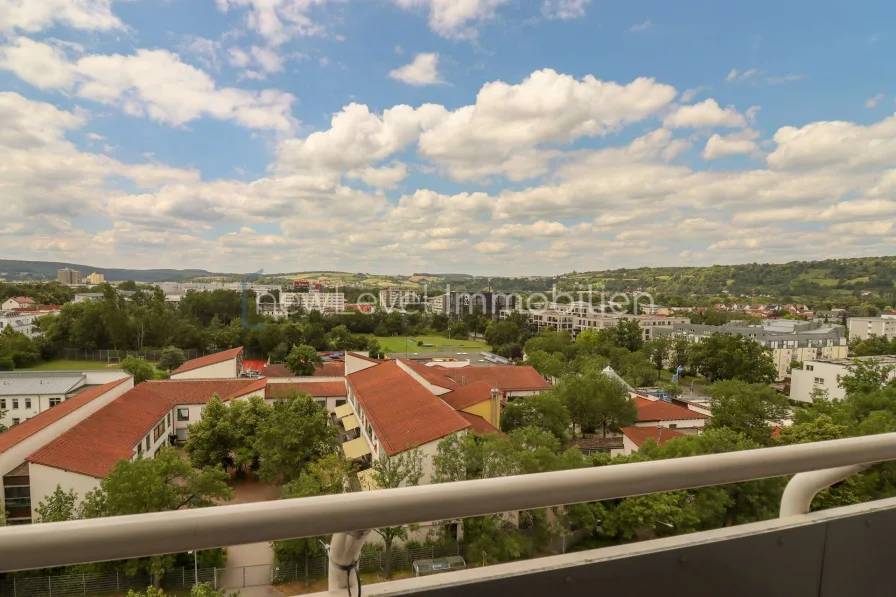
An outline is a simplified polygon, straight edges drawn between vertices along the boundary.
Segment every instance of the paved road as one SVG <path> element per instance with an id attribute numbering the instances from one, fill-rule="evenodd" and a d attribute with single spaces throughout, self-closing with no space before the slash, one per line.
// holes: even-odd
<path id="1" fill-rule="evenodd" d="M 248 566 L 269 565 L 273 563 L 274 559 L 273 552 L 268 542 L 258 543 L 234 546 L 228 548 L 227 568 L 234 568 Z"/>

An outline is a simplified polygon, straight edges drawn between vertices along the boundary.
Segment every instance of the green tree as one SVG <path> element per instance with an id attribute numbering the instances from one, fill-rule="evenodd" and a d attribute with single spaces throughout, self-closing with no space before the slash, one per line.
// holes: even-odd
<path id="1" fill-rule="evenodd" d="M 187 508 L 193 509 L 217 505 L 215 500 L 229 500 L 233 498 L 233 493 L 226 483 L 227 474 L 216 468 L 195 469 L 186 461 L 180 458 L 174 448 L 164 447 L 151 459 L 121 460 L 97 488 L 86 495 L 79 514 L 79 518 L 92 518 L 171 511 Z M 173 554 L 126 561 L 125 574 L 134 575 L 142 570 L 151 574 L 157 588 L 162 576 L 176 563 Z"/>
<path id="2" fill-rule="evenodd" d="M 654 385 L 657 378 L 653 365 L 643 351 L 636 351 L 623 356 L 619 365 L 619 373 L 632 387 L 645 387 Z"/>
<path id="3" fill-rule="evenodd" d="M 124 359 L 121 363 L 121 369 L 134 377 L 134 383 L 137 384 L 157 378 L 157 370 L 152 364 L 141 358 L 131 356 Z"/>
<path id="4" fill-rule="evenodd" d="M 506 320 L 495 322 L 490 322 L 486 328 L 484 334 L 484 338 L 489 345 L 496 347 L 518 342 L 520 338 L 520 329 L 517 324 L 512 321 Z"/>
<path id="5" fill-rule="evenodd" d="M 787 398 L 770 387 L 761 383 L 752 384 L 741 381 L 730 380 L 713 383 L 708 389 L 711 401 L 712 417 L 709 421 L 709 426 L 713 428 L 726 428 L 731 429 L 760 444 L 767 445 L 771 442 L 772 426 L 780 426 L 789 415 L 790 411 Z"/>
<path id="6" fill-rule="evenodd" d="M 423 453 L 415 447 L 391 456 L 383 455 L 375 461 L 373 467 L 372 480 L 379 489 L 392 489 L 402 487 L 417 486 L 423 476 Z M 387 579 L 391 578 L 391 557 L 393 546 L 396 540 L 406 541 L 412 526 L 397 526 L 374 529 L 384 542 L 384 555 L 385 559 L 384 576 Z"/>
<path id="7" fill-rule="evenodd" d="M 670 356 L 672 343 L 669 337 L 663 336 L 659 336 L 643 343 L 643 350 L 649 360 L 657 370 L 657 379 L 659 379 L 661 372 Z"/>
<path id="8" fill-rule="evenodd" d="M 162 350 L 158 366 L 163 369 L 170 371 L 174 370 L 181 366 L 187 360 L 183 350 L 174 346 L 169 346 Z"/>
<path id="9" fill-rule="evenodd" d="M 583 375 L 570 375 L 563 377 L 551 391 L 557 394 L 569 413 L 573 426 L 573 434 L 577 428 L 583 432 L 589 432 L 600 427 L 605 438 L 607 430 L 617 430 L 622 427 L 634 424 L 637 418 L 637 408 L 629 398 L 628 392 L 624 386 L 616 380 L 600 372 L 590 372 Z"/>
<path id="10" fill-rule="evenodd" d="M 896 379 L 893 374 L 895 367 L 884 363 L 877 359 L 869 359 L 855 360 L 848 368 L 849 373 L 839 379 L 839 386 L 844 389 L 848 397 L 870 393 L 881 389 L 889 384 L 896 387 Z"/>
<path id="11" fill-rule="evenodd" d="M 314 374 L 316 368 L 321 367 L 323 363 L 322 358 L 313 347 L 306 345 L 297 345 L 292 348 L 285 360 L 287 368 L 297 376 L 310 376 Z"/>
<path id="12" fill-rule="evenodd" d="M 738 335 L 716 333 L 693 345 L 690 351 L 690 364 L 694 370 L 711 381 L 736 380 L 749 383 L 772 383 L 777 377 L 777 371 L 771 356 L 771 351 L 751 339 Z"/>
<path id="13" fill-rule="evenodd" d="M 207 403 L 201 419 L 189 426 L 189 437 L 184 447 L 194 468 L 214 467 L 226 469 L 227 464 L 231 462 L 231 453 L 238 448 L 237 433 L 232 420 L 230 408 L 223 403 L 216 393 Z"/>
<path id="14" fill-rule="evenodd" d="M 543 376 L 550 378 L 559 378 L 565 373 L 566 367 L 566 363 L 562 355 L 554 354 L 539 350 L 530 352 L 526 353 L 527 358 L 525 364 L 530 365 Z"/>
<path id="15" fill-rule="evenodd" d="M 193 586 L 190 590 L 189 597 L 239 597 L 239 592 L 234 592 L 228 593 L 226 589 L 214 589 L 213 585 L 209 583 L 201 583 Z M 129 590 L 126 597 L 166 597 L 164 590 L 152 587 L 148 587 L 146 591 L 139 591 Z"/>
<path id="16" fill-rule="evenodd" d="M 35 522 L 39 523 L 52 522 L 59 522 L 78 519 L 78 513 L 76 507 L 77 499 L 77 495 L 72 489 L 67 492 L 62 490 L 61 485 L 57 484 L 55 491 L 41 500 L 36 509 L 37 516 Z"/>
<path id="17" fill-rule="evenodd" d="M 35 342 L 22 333 L 16 331 L 10 326 L 4 326 L 0 332 L 0 359 L 3 359 L 3 364 L 0 370 L 11 370 L 15 368 L 20 368 L 33 366 L 40 362 L 40 352 Z"/>
<path id="18" fill-rule="evenodd" d="M 284 486 L 282 499 L 302 498 L 343 493 L 350 486 L 350 478 L 354 472 L 354 465 L 341 454 L 332 453 L 311 464 L 298 477 Z M 305 578 L 310 580 L 309 565 L 311 558 L 325 555 L 320 542 L 329 541 L 328 536 L 318 536 L 274 542 L 273 548 L 277 562 L 282 563 L 303 561 L 305 568 Z"/>
<path id="19" fill-rule="evenodd" d="M 232 401 L 229 410 L 230 424 L 234 434 L 234 446 L 233 451 L 235 458 L 235 465 L 243 470 L 248 469 L 257 470 L 260 463 L 260 457 L 256 445 L 259 427 L 268 419 L 272 412 L 272 408 L 266 404 L 263 398 L 259 396 L 252 396 L 247 400 L 240 400 Z"/>
<path id="20" fill-rule="evenodd" d="M 267 483 L 277 482 L 286 483 L 298 479 L 302 472 L 307 470 L 308 465 L 339 449 L 338 433 L 335 427 L 329 424 L 329 417 L 325 408 L 306 395 L 300 395 L 296 393 L 276 401 L 269 416 L 258 425 L 255 447 L 261 459 L 259 474 Z"/>
<path id="21" fill-rule="evenodd" d="M 569 413 L 561 398 L 557 393 L 549 391 L 539 395 L 524 396 L 511 401 L 507 404 L 500 418 L 502 431 L 509 433 L 516 429 L 532 426 L 548 431 L 561 441 L 565 441 L 569 434 L 571 421 Z"/>
<path id="22" fill-rule="evenodd" d="M 609 328 L 614 344 L 619 347 L 624 348 L 632 352 L 640 350 L 643 343 L 643 333 L 636 319 L 622 318 L 613 328 Z"/>

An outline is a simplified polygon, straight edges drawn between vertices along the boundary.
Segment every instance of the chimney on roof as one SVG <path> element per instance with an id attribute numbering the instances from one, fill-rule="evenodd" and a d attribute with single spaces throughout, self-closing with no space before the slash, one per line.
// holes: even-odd
<path id="1" fill-rule="evenodd" d="M 465 386 L 466 384 L 466 376 L 464 375 L 465 376 L 461 376 L 461 380 L 460 384 L 461 386 Z"/>
<path id="2" fill-rule="evenodd" d="M 490 422 L 495 428 L 500 429 L 499 423 L 500 403 L 500 390 L 497 388 L 493 388 L 490 393 L 491 397 L 490 403 L 491 409 L 491 420 Z"/>
<path id="3" fill-rule="evenodd" d="M 663 427 L 661 423 L 660 422 L 657 426 L 658 430 L 657 441 L 657 443 L 659 446 L 661 439 Z"/>

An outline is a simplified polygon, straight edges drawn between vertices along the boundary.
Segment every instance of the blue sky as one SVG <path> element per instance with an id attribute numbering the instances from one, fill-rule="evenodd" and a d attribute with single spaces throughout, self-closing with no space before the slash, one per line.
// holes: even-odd
<path id="1" fill-rule="evenodd" d="M 0 133 L 0 195 L 11 208 L 0 228 L 3 258 L 61 260 L 118 267 L 198 267 L 218 271 L 341 269 L 377 272 L 460 271 L 497 275 L 522 275 L 640 265 L 736 263 L 896 253 L 896 125 L 891 56 L 896 55 L 896 6 L 867 2 L 606 2 L 578 0 L 0 0 L 0 120 L 9 124 Z"/>

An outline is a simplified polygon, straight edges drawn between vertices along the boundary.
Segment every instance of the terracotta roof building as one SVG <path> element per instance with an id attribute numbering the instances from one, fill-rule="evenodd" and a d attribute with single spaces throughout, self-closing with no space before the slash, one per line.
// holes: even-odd
<path id="1" fill-rule="evenodd" d="M 349 397 L 375 456 L 381 452 L 390 456 L 411 448 L 435 442 L 453 433 L 469 428 L 471 424 L 447 404 L 436 396 L 393 361 L 387 361 L 347 376 Z"/>
<path id="2" fill-rule="evenodd" d="M 171 373 L 171 379 L 211 379 L 238 378 L 242 372 L 242 359 L 243 347 L 238 347 L 187 361 Z"/>
<path id="3" fill-rule="evenodd" d="M 661 400 L 652 400 L 640 397 L 633 397 L 634 401 L 638 411 L 637 426 L 663 424 L 667 427 L 673 425 L 685 427 L 703 427 L 705 422 L 710 416 L 706 414 Z M 675 422 L 681 422 L 680 426 Z"/>
<path id="4" fill-rule="evenodd" d="M 631 442 L 635 447 L 640 448 L 648 439 L 652 439 L 659 445 L 663 445 L 672 439 L 679 437 L 684 437 L 684 435 L 674 429 L 659 427 L 625 427 L 620 430 L 624 438 Z"/>

